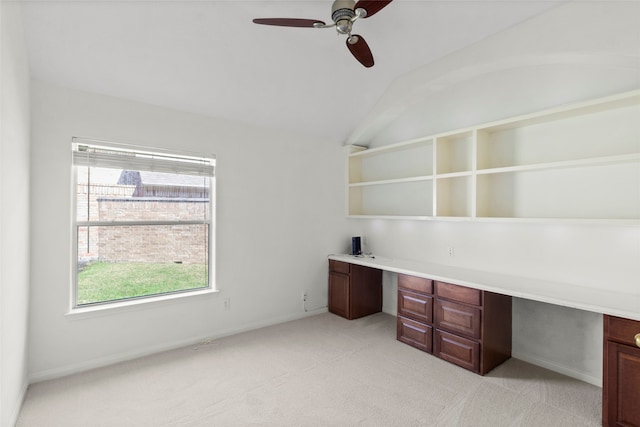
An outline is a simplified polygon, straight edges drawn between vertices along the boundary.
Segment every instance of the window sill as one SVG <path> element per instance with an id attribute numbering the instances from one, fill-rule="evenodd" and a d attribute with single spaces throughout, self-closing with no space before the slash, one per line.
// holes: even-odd
<path id="1" fill-rule="evenodd" d="M 217 295 L 220 291 L 216 289 L 208 289 L 198 291 L 179 293 L 167 295 L 124 301 L 70 309 L 65 315 L 74 320 L 85 318 L 116 314 L 129 311 L 134 311 L 182 302 L 186 302 L 189 298 L 212 296 Z"/>

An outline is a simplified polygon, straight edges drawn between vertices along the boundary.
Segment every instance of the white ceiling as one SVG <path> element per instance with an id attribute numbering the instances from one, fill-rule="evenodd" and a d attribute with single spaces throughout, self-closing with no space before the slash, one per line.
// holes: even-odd
<path id="1" fill-rule="evenodd" d="M 334 29 L 290 28 L 255 25 L 251 19 L 258 17 L 288 17 L 317 19 L 330 22 L 331 0 L 315 1 L 196 1 L 111 0 L 39 1 L 23 0 L 23 13 L 32 74 L 35 78 L 78 89 L 261 126 L 311 134 L 344 142 L 393 80 L 408 72 L 540 13 L 558 3 L 554 1 L 421 0 L 396 0 L 374 16 L 356 22 L 354 32 L 362 35 L 371 47 L 377 65 L 367 70 L 353 58 L 346 48 L 344 36 L 337 36 Z"/>

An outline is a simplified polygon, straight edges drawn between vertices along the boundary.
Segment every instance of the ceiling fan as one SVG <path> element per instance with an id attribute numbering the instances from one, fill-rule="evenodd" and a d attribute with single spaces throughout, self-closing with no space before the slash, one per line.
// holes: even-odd
<path id="1" fill-rule="evenodd" d="M 368 68 L 374 66 L 374 60 L 370 48 L 362 36 L 356 34 L 352 34 L 353 23 L 358 19 L 372 16 L 389 4 L 392 0 L 385 1 L 379 0 L 362 0 L 358 1 L 350 0 L 335 0 L 332 6 L 332 12 L 331 17 L 334 24 L 327 24 L 323 21 L 311 19 L 287 18 L 265 18 L 253 19 L 254 23 L 258 24 L 278 26 L 293 27 L 328 28 L 335 27 L 339 34 L 347 35 L 346 45 L 355 58 L 363 65 Z"/>

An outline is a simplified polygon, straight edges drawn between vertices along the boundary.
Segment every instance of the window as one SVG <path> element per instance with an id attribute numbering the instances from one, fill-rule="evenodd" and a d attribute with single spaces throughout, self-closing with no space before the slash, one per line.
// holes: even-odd
<path id="1" fill-rule="evenodd" d="M 95 145 L 91 141 L 74 138 L 73 157 L 75 204 L 74 239 L 75 245 L 73 300 L 73 308 L 169 294 L 206 290 L 212 288 L 213 212 L 212 206 L 215 201 L 214 159 L 145 151 L 118 145 Z"/>

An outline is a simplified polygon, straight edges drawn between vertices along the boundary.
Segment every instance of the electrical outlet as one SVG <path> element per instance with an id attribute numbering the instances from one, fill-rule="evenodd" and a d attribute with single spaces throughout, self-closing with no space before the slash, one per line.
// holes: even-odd
<path id="1" fill-rule="evenodd" d="M 231 307 L 230 302 L 230 298 L 225 298 L 224 301 L 224 310 L 229 311 Z"/>
<path id="2" fill-rule="evenodd" d="M 303 292 L 302 295 L 302 301 L 307 301 L 307 297 L 308 297 L 306 292 Z"/>
<path id="3" fill-rule="evenodd" d="M 454 247 L 449 247 L 448 250 L 448 254 L 451 258 L 452 257 L 455 255 L 455 251 Z"/>

